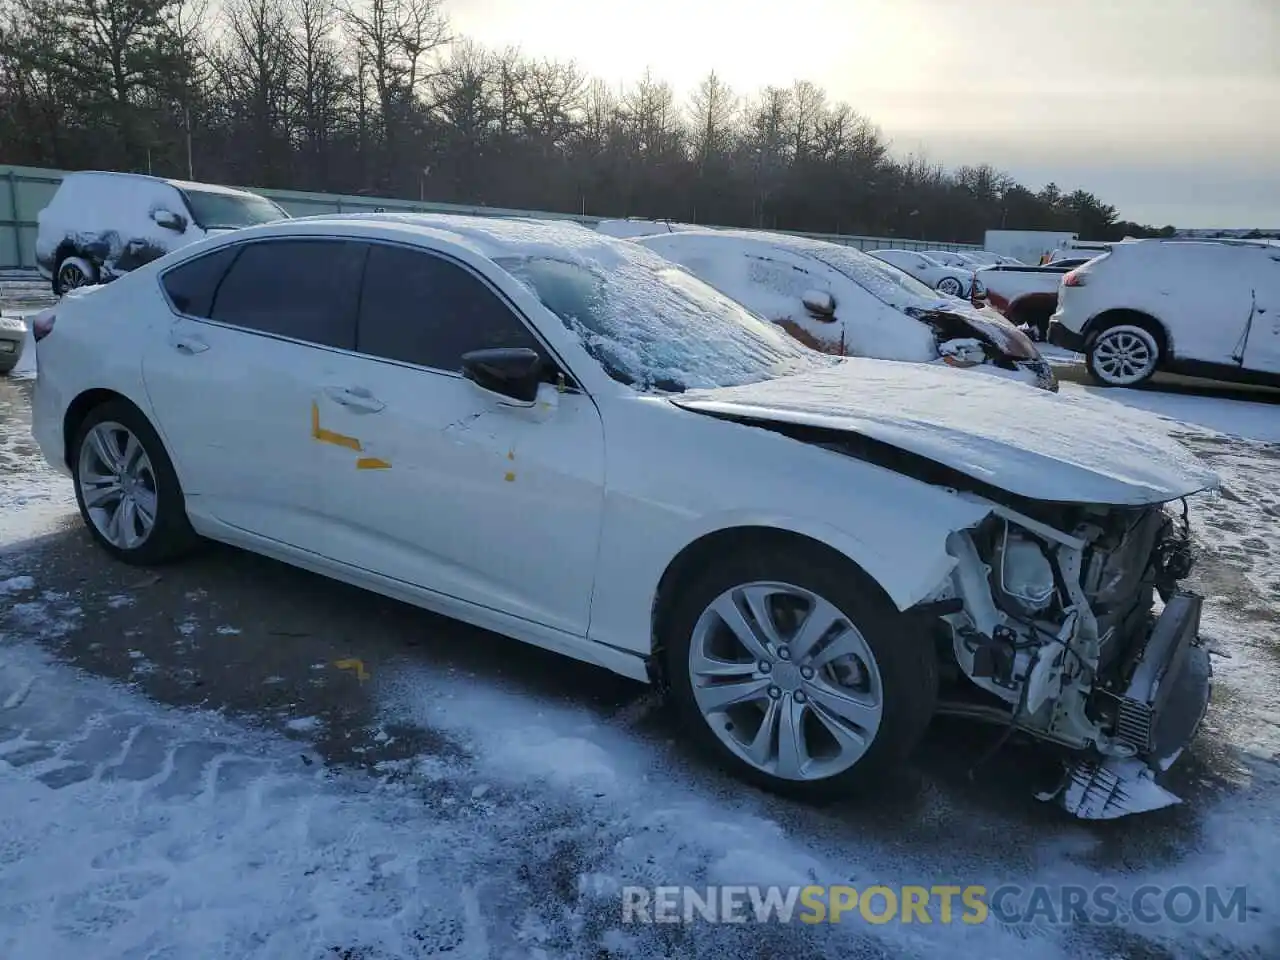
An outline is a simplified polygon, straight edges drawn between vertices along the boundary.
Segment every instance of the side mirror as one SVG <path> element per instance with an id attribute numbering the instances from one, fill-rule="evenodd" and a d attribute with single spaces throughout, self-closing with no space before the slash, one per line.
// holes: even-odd
<path id="1" fill-rule="evenodd" d="M 187 224 L 186 218 L 172 211 L 162 208 L 153 209 L 151 216 L 154 222 L 163 228 L 175 231 L 180 233 L 185 231 Z"/>
<path id="2" fill-rule="evenodd" d="M 470 351 L 462 356 L 462 374 L 482 389 L 515 401 L 522 405 L 532 405 L 537 401 L 541 372 L 541 359 L 535 350 L 528 348 L 495 348 Z"/>
<path id="3" fill-rule="evenodd" d="M 807 310 L 821 320 L 830 321 L 834 320 L 835 306 L 834 297 L 828 292 L 811 289 L 805 291 L 802 296 L 802 302 Z"/>

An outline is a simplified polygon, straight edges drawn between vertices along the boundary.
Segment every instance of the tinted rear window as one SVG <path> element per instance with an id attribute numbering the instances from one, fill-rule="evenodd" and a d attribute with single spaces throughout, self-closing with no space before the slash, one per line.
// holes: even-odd
<path id="1" fill-rule="evenodd" d="M 184 314 L 204 318 L 209 317 L 214 295 L 220 282 L 239 249 L 238 247 L 223 247 L 211 253 L 198 257 L 165 272 L 161 282 L 175 309 Z"/>
<path id="2" fill-rule="evenodd" d="M 361 277 L 367 246 L 360 242 L 329 240 L 280 240 L 243 244 L 240 254 L 218 288 L 211 313 L 211 319 L 257 331 L 344 349 L 355 349 L 356 319 Z"/>

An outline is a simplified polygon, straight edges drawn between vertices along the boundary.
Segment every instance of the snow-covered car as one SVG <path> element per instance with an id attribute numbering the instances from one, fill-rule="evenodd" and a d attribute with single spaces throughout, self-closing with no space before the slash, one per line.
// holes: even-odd
<path id="1" fill-rule="evenodd" d="M 974 276 L 986 293 L 986 304 L 1021 329 L 1027 330 L 1035 339 L 1043 341 L 1047 338 L 1050 317 L 1056 309 L 1060 283 L 1067 272 L 1088 262 L 1088 258 L 1069 258 L 1041 266 L 1015 265 L 995 265 L 979 269 Z"/>
<path id="2" fill-rule="evenodd" d="M 50 280 L 55 296 L 77 287 L 109 281 L 171 251 L 204 238 L 238 228 L 289 217 L 279 205 L 257 194 L 216 185 L 181 181 L 127 173 L 85 171 L 65 175 L 49 204 L 37 214 L 36 262 L 40 273 Z"/>
<path id="3" fill-rule="evenodd" d="M 21 358 L 24 348 L 27 332 L 25 321 L 17 317 L 7 317 L 0 313 L 0 375 L 8 374 L 16 367 Z"/>
<path id="4" fill-rule="evenodd" d="M 902 270 L 928 286 L 950 296 L 977 299 L 982 295 L 974 290 L 974 270 L 970 267 L 954 267 L 941 263 L 929 256 L 915 251 L 891 249 L 876 249 L 867 253 Z"/>
<path id="5" fill-rule="evenodd" d="M 1011 257 L 1002 256 L 989 251 L 981 250 L 965 250 L 962 255 L 978 267 L 996 265 L 1004 263 L 1017 265 L 1021 263 Z"/>
<path id="6" fill-rule="evenodd" d="M 690 229 L 699 229 L 691 225 L 665 220 L 653 220 L 638 218 L 628 218 L 624 219 L 610 219 L 599 221 L 594 229 L 607 236 L 622 239 L 629 239 Z"/>
<path id="7" fill-rule="evenodd" d="M 939 712 L 990 720 L 1074 753 L 1057 797 L 1080 817 L 1108 817 L 1173 802 L 1153 778 L 1193 736 L 1209 696 L 1208 656 L 1198 637 L 1200 599 L 1179 589 L 1192 555 L 1186 519 L 1164 507 L 1217 482 L 1153 417 L 1089 395 L 1065 396 L 949 368 L 819 354 L 643 246 L 562 224 L 403 214 L 350 215 L 289 220 L 202 241 L 107 284 L 68 297 L 34 322 L 40 372 L 33 396 L 33 434 L 50 463 L 69 473 L 89 533 L 110 556 L 138 565 L 175 560 L 208 536 L 659 685 L 686 719 L 686 736 L 741 777 L 809 798 L 869 785 L 900 763 Z"/>
<path id="8" fill-rule="evenodd" d="M 1055 374 L 1028 338 L 993 311 L 980 311 L 964 300 L 942 296 L 902 271 L 850 247 L 804 237 L 757 231 L 685 231 L 638 238 L 634 241 L 683 266 L 699 278 L 812 347 L 830 353 L 904 361 L 944 363 L 1022 380 L 1049 390 L 1059 389 Z"/>
<path id="9" fill-rule="evenodd" d="M 987 264 L 983 261 L 976 260 L 965 252 L 937 250 L 925 250 L 923 254 L 944 265 L 970 271 Z"/>
<path id="10" fill-rule="evenodd" d="M 1088 372 L 1095 381 L 1106 386 L 1136 386 L 1162 371 L 1225 381 L 1280 385 L 1280 244 L 1275 241 L 1150 239 L 1125 241 L 1063 275 L 1049 329 L 1050 342 L 1085 354 Z"/>

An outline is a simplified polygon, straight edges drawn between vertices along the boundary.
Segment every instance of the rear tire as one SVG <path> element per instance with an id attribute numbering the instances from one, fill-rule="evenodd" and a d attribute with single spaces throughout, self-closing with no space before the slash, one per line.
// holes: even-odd
<path id="1" fill-rule="evenodd" d="M 179 559 L 195 550 L 200 541 L 187 519 L 183 490 L 161 440 L 145 416 L 135 406 L 121 399 L 108 401 L 92 409 L 78 427 L 71 450 L 70 462 L 78 506 L 84 521 L 94 539 L 115 558 L 133 565 L 157 565 Z"/>
<path id="2" fill-rule="evenodd" d="M 937 285 L 936 289 L 940 292 L 947 295 L 957 297 L 962 296 L 963 286 L 960 281 L 953 277 L 944 277 Z"/>
<path id="3" fill-rule="evenodd" d="M 1150 380 L 1163 360 L 1162 339 L 1146 324 L 1138 320 L 1122 319 L 1110 323 L 1093 336 L 1086 347 L 1086 366 L 1091 379 L 1099 385 L 1111 387 L 1137 387 Z"/>
<path id="4" fill-rule="evenodd" d="M 91 262 L 79 256 L 67 256 L 58 262 L 53 273 L 52 288 L 55 296 L 61 296 L 71 289 L 98 283 L 99 275 L 97 270 Z"/>
<path id="5" fill-rule="evenodd" d="M 694 745 L 731 773 L 770 791 L 811 800 L 827 799 L 880 784 L 883 774 L 901 764 L 922 736 L 935 710 L 938 680 L 937 658 L 926 630 L 897 611 L 878 586 L 851 562 L 813 543 L 762 541 L 708 564 L 682 585 L 659 632 L 670 696 Z"/>

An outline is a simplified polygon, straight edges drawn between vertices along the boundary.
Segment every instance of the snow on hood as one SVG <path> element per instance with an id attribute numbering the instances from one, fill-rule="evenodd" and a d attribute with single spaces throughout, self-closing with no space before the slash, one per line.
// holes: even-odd
<path id="1" fill-rule="evenodd" d="M 823 427 L 860 434 L 947 466 L 970 477 L 1013 494 L 1042 501 L 1132 505 L 1164 502 L 1217 486 L 1219 478 L 1172 437 L 1159 419 L 1111 401 L 1091 396 L 1056 394 L 997 378 L 971 376 L 957 369 L 850 357 L 831 369 L 735 387 L 691 392 L 671 401 L 690 410 Z"/>

